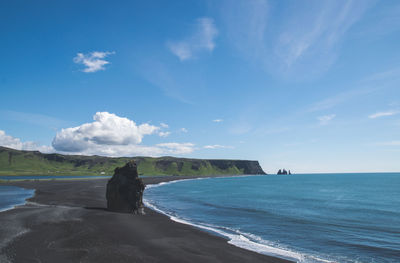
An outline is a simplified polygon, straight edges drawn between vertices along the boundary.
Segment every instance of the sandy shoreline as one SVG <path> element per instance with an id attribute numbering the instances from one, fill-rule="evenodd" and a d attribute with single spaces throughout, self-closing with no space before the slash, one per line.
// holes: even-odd
<path id="1" fill-rule="evenodd" d="M 5 183 L 1 185 L 13 185 L 36 190 L 35 196 L 30 199 L 26 205 L 0 213 L 0 262 L 278 262 L 291 262 L 286 260 L 263 255 L 227 244 L 227 240 L 190 226 L 172 221 L 166 216 L 147 208 L 145 216 L 135 216 L 128 214 L 113 213 L 106 210 L 105 189 L 107 179 L 85 180 L 22 181 Z M 177 177 L 148 177 L 143 179 L 146 184 L 152 184 L 186 178 L 181 176 Z"/>

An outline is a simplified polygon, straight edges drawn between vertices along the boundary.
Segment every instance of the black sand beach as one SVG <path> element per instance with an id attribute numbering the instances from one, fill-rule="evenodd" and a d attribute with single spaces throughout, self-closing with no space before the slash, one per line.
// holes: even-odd
<path id="1" fill-rule="evenodd" d="M 105 191 L 106 179 L 84 180 L 21 181 L 6 184 L 37 190 L 35 196 L 29 200 L 28 204 L 11 210 L 0 212 L 0 262 L 146 262 L 286 262 L 290 261 L 259 254 L 236 247 L 227 243 L 225 239 L 210 234 L 193 227 L 175 222 L 163 215 L 146 208 L 146 215 L 141 216 L 109 212 L 106 208 Z M 146 184 L 156 183 L 179 179 L 176 177 L 144 178 Z"/>

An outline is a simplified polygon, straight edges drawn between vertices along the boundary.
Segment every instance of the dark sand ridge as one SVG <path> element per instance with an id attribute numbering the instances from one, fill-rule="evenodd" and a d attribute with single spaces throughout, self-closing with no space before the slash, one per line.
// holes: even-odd
<path id="1" fill-rule="evenodd" d="M 36 190 L 35 196 L 29 200 L 28 204 L 0 213 L 0 262 L 107 262 L 257 262 L 291 262 L 286 260 L 263 255 L 236 247 L 227 243 L 225 239 L 209 234 L 191 226 L 174 222 L 166 216 L 145 208 L 146 215 L 140 216 L 110 212 L 106 210 L 105 190 L 107 179 L 93 179 L 91 180 L 63 180 L 10 182 L 5 185 L 13 185 Z M 156 183 L 184 178 L 184 177 L 167 177 L 143 178 L 146 184 Z"/>

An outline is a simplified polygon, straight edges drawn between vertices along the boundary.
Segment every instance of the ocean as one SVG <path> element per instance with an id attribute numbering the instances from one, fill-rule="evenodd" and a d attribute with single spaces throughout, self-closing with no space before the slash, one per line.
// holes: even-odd
<path id="1" fill-rule="evenodd" d="M 26 200 L 27 199 L 33 196 L 35 191 L 31 189 L 25 189 L 20 187 L 10 186 L 0 186 L 0 212 L 14 208 L 16 206 L 25 204 Z"/>
<path id="2" fill-rule="evenodd" d="M 146 205 L 169 216 L 176 221 L 192 225 L 226 238 L 228 242 L 236 246 L 262 253 L 301 262 L 338 262 L 349 263 L 362 262 L 371 263 L 400 262 L 400 173 L 361 173 L 359 174 L 310 174 L 251 176 L 183 180 L 155 185 L 149 185 L 146 189 L 144 199 Z"/>

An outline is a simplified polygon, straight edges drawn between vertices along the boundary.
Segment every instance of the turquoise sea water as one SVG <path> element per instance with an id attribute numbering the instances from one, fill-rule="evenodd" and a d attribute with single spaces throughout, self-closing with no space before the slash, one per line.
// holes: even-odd
<path id="1" fill-rule="evenodd" d="M 25 204 L 26 199 L 31 198 L 34 194 L 34 190 L 30 189 L 26 189 L 18 187 L 12 186 L 0 186 L 0 211 L 3 211 L 11 209 L 15 207 L 16 206 Z"/>
<path id="2" fill-rule="evenodd" d="M 165 213 L 175 221 L 191 224 L 225 237 L 234 245 L 262 253 L 293 259 L 298 262 L 383 262 L 400 262 L 400 173 L 383 173 L 379 174 L 307 174 L 287 176 L 279 176 L 273 175 L 185 180 L 148 187 L 145 192 L 145 204 Z"/>

